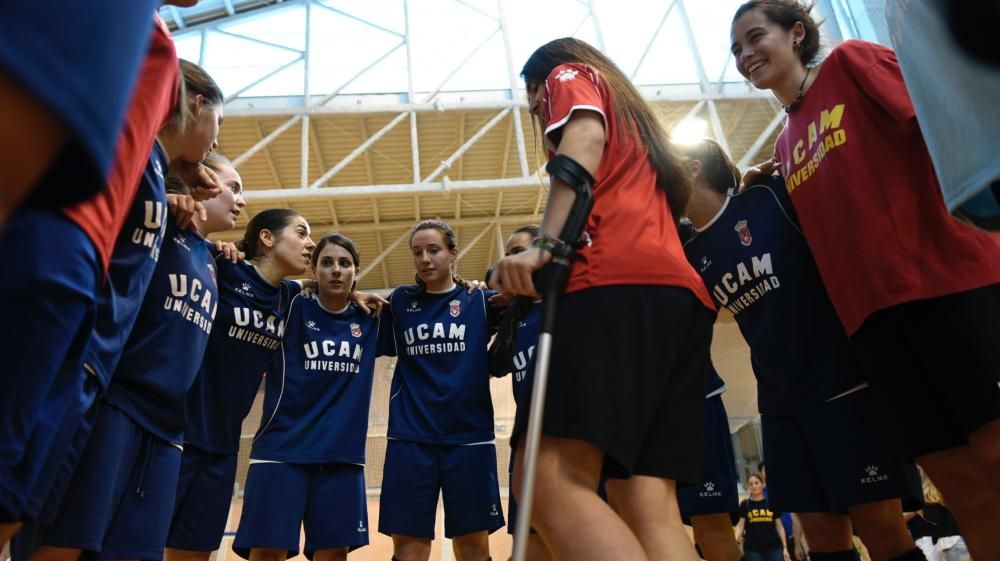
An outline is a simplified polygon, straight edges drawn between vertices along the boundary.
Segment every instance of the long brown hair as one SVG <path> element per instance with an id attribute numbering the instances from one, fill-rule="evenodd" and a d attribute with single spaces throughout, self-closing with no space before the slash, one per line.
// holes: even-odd
<path id="1" fill-rule="evenodd" d="M 184 131 L 192 118 L 188 101 L 191 96 L 202 95 L 206 106 L 221 106 L 224 102 L 224 97 L 221 89 L 212 77 L 201 66 L 184 59 L 180 59 L 179 63 L 181 78 L 178 85 L 178 101 L 167 125 L 179 131 Z"/>
<path id="2" fill-rule="evenodd" d="M 648 158 L 657 176 L 657 185 L 666 195 L 673 216 L 676 221 L 686 207 L 691 191 L 691 181 L 689 172 L 670 142 L 668 133 L 657 119 L 653 111 L 630 81 L 612 61 L 592 46 L 575 38 L 568 37 L 554 40 L 540 47 L 529 57 L 521 71 L 521 76 L 529 83 L 544 84 L 550 73 L 559 65 L 569 63 L 582 63 L 595 69 L 603 78 L 612 94 L 615 117 L 627 133 L 636 136 L 647 150 Z"/>

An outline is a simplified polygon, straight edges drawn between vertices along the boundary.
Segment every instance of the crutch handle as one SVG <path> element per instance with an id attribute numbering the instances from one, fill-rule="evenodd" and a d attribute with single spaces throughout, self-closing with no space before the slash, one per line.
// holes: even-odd
<path id="1" fill-rule="evenodd" d="M 568 261 L 560 258 L 555 259 L 533 274 L 532 279 L 536 289 L 542 295 L 542 305 L 540 317 L 540 333 L 552 333 L 559 300 L 568 281 L 570 270 L 570 265 Z"/>

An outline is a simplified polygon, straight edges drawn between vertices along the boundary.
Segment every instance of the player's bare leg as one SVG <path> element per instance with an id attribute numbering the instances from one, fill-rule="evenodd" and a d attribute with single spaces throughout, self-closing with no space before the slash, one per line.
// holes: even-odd
<path id="1" fill-rule="evenodd" d="M 82 553 L 81 549 L 56 547 L 50 546 L 41 546 L 29 557 L 28 561 L 77 561 L 80 557 Z"/>
<path id="2" fill-rule="evenodd" d="M 9 542 L 20 529 L 22 525 L 21 521 L 20 522 L 7 523 L 0 524 L 0 547 Z"/>
<path id="3" fill-rule="evenodd" d="M 677 503 L 676 486 L 674 480 L 645 476 L 634 476 L 627 479 L 607 479 L 606 487 L 611 505 L 636 535 L 650 561 L 695 561 L 699 558 L 685 530 Z"/>
<path id="4" fill-rule="evenodd" d="M 349 550 L 348 546 L 339 548 L 333 548 L 314 551 L 313 561 L 346 561 Z"/>
<path id="5" fill-rule="evenodd" d="M 164 561 L 209 561 L 212 553 L 211 551 L 199 551 L 169 548 L 169 547 L 164 549 Z"/>
<path id="6" fill-rule="evenodd" d="M 892 559 L 917 548 L 915 543 L 905 524 L 902 514 L 902 504 L 900 499 L 892 499 L 848 507 L 848 515 L 855 531 L 867 548 L 873 561 L 882 561 Z"/>
<path id="7" fill-rule="evenodd" d="M 692 516 L 691 520 L 695 541 L 701 549 L 707 561 L 737 561 L 742 557 L 742 553 L 736 541 L 730 515 L 725 513 L 707 515 Z"/>
<path id="8" fill-rule="evenodd" d="M 282 548 L 252 548 L 250 551 L 250 561 L 284 561 L 287 559 L 288 551 Z"/>
<path id="9" fill-rule="evenodd" d="M 455 537 L 452 541 L 453 550 L 457 561 L 485 561 L 490 560 L 488 531 L 482 531 Z"/>
<path id="10" fill-rule="evenodd" d="M 431 540 L 426 538 L 422 538 L 397 534 L 392 534 L 394 558 L 395 561 L 428 561 L 430 556 L 431 548 Z"/>
<path id="11" fill-rule="evenodd" d="M 648 559 L 637 537 L 619 516 L 596 494 L 604 453 L 591 444 L 578 440 L 542 436 L 539 452 L 534 509 L 531 524 L 538 530 L 554 559 L 560 561 L 602 561 L 608 559 L 624 561 L 644 561 Z M 519 460 L 515 467 L 514 488 L 520 488 L 522 467 Z M 518 446 L 517 455 L 518 460 L 524 457 L 524 438 Z"/>

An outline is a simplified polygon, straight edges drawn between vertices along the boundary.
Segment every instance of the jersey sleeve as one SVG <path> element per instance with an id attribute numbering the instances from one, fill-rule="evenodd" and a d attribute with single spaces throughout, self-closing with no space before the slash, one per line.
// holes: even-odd
<path id="1" fill-rule="evenodd" d="M 782 212 L 797 230 L 801 230 L 801 226 L 793 204 L 786 188 L 784 180 L 781 176 L 771 175 L 759 182 L 759 186 L 769 191 Z"/>
<path id="2" fill-rule="evenodd" d="M 900 124 L 909 127 L 917 127 L 915 109 L 907 91 L 895 52 L 888 48 L 877 44 L 860 41 L 847 41 L 838 49 L 846 67 L 850 69 L 855 80 L 864 92 L 895 119 Z"/>
<path id="3" fill-rule="evenodd" d="M 503 345 L 499 336 L 493 339 L 488 350 L 488 367 L 490 376 L 500 378 L 507 376 L 513 369 L 513 358 L 510 353 L 503 350 Z"/>
<path id="4" fill-rule="evenodd" d="M 279 287 L 280 293 L 280 297 L 278 305 L 279 309 L 286 314 L 290 314 L 290 308 L 296 297 L 302 293 L 302 285 L 298 282 L 286 279 L 282 281 Z"/>
<path id="5" fill-rule="evenodd" d="M 286 279 L 282 281 L 282 286 L 289 298 L 290 299 L 295 296 L 301 293 L 303 288 L 301 283 L 293 280 Z"/>
<path id="6" fill-rule="evenodd" d="M 486 311 L 487 325 L 488 333 L 492 335 L 496 332 L 500 324 L 503 312 L 503 310 L 492 305 L 489 300 L 499 292 L 487 290 L 483 292 L 484 303 Z"/>
<path id="7" fill-rule="evenodd" d="M 546 123 L 545 136 L 554 146 L 558 146 L 561 139 L 561 129 L 570 119 L 574 111 L 583 110 L 593 111 L 601 115 L 607 129 L 607 117 L 605 111 L 605 103 L 598 84 L 600 78 L 597 71 L 586 65 L 572 63 L 560 65 L 553 69 L 546 81 Z"/>
<path id="8" fill-rule="evenodd" d="M 382 307 L 381 313 L 378 319 L 378 339 L 376 347 L 377 351 L 376 356 L 397 356 L 394 334 L 394 314 L 392 308 L 392 295 L 389 296 L 390 303 Z"/>

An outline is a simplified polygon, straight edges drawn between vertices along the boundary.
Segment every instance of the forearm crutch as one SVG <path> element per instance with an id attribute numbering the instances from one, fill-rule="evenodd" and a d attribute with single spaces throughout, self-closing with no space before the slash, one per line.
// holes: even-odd
<path id="1" fill-rule="evenodd" d="M 537 343 L 528 424 L 525 435 L 524 457 L 522 461 L 522 483 L 518 495 L 518 514 L 515 526 L 513 561 L 525 561 L 532 514 L 536 474 L 553 336 L 553 329 L 559 299 L 568 280 L 573 258 L 593 204 L 592 187 L 594 180 L 590 173 L 576 161 L 566 155 L 557 155 L 547 164 L 546 169 L 549 174 L 574 190 L 576 197 L 559 238 L 543 237 L 540 244 L 554 255 L 552 261 L 534 275 L 534 281 L 542 295 L 542 303 L 539 338 Z"/>

